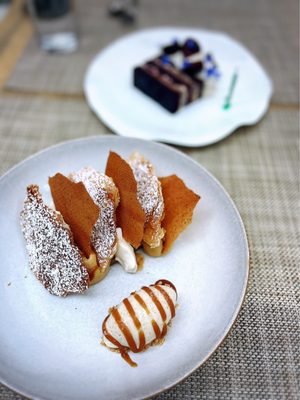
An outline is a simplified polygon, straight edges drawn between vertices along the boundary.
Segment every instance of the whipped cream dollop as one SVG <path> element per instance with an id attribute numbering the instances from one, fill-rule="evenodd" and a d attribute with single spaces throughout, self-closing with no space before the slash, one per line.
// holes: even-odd
<path id="1" fill-rule="evenodd" d="M 122 233 L 122 229 L 118 227 L 116 230 L 117 236 L 117 248 L 115 256 L 116 261 L 118 261 L 122 266 L 126 272 L 131 273 L 136 273 L 138 268 L 136 259 L 133 248 L 132 247 L 129 243 L 124 240 Z"/>

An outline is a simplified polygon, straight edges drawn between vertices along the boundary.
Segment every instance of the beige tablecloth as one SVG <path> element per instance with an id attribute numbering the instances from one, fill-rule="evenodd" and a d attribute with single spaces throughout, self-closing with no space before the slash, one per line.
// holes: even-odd
<path id="1" fill-rule="evenodd" d="M 251 256 L 251 270 L 248 294 L 233 330 L 223 344 L 205 365 L 195 372 L 184 382 L 156 398 L 160 400 L 219 399 L 299 399 L 300 387 L 300 336 L 299 293 L 300 289 L 299 202 L 299 123 L 297 73 L 297 1 L 249 1 L 225 0 L 221 2 L 189 0 L 188 1 L 141 1 L 139 27 L 166 24 L 194 25 L 227 31 L 247 45 L 258 56 L 275 81 L 275 102 L 261 122 L 255 126 L 239 129 L 231 136 L 219 143 L 206 148 L 180 149 L 203 165 L 216 176 L 229 192 L 241 213 L 248 234 Z M 120 27 L 117 22 L 104 17 L 105 4 L 91 0 L 86 1 L 100 14 L 92 13 L 81 5 L 83 15 L 82 50 L 75 55 L 64 58 L 44 56 L 30 43 L 0 97 L 0 174 L 29 155 L 52 144 L 79 137 L 108 134 L 109 130 L 93 115 L 80 95 L 83 74 L 89 60 L 99 48 L 129 29 Z M 24 399 L 0 384 L 0 400 Z M 94 43 L 93 32 L 99 36 L 99 43 Z M 61 92 L 60 97 L 48 92 Z M 161 13 L 159 4 L 167 12 Z"/>

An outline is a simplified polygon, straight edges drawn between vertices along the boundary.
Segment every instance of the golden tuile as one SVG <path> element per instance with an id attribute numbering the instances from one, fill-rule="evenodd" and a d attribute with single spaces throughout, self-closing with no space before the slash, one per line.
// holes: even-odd
<path id="1" fill-rule="evenodd" d="M 163 250 L 163 254 L 167 253 L 170 249 L 173 243 L 179 235 L 192 221 L 193 211 L 195 207 L 200 199 L 200 197 L 187 187 L 183 181 L 177 175 L 171 175 L 169 176 L 159 178 L 162 187 L 165 209 L 165 214 L 162 222 L 162 226 L 166 231 L 164 239 Z"/>
<path id="2" fill-rule="evenodd" d="M 75 183 L 60 173 L 58 173 L 54 176 L 49 178 L 49 184 L 54 203 L 57 211 L 61 213 L 65 221 L 70 227 L 74 237 L 75 242 L 88 259 L 93 250 L 91 244 L 91 240 L 92 230 L 99 216 L 100 210 L 89 195 L 82 182 Z"/>
<path id="3" fill-rule="evenodd" d="M 116 153 L 111 151 L 108 158 L 106 168 L 105 174 L 112 178 L 119 190 L 120 198 L 120 202 L 117 208 L 116 213 L 117 226 L 121 227 L 124 239 L 131 244 L 134 248 L 138 248 L 141 244 L 143 238 L 144 226 L 146 220 L 146 216 L 137 198 L 137 184 L 131 168 L 127 162 Z"/>

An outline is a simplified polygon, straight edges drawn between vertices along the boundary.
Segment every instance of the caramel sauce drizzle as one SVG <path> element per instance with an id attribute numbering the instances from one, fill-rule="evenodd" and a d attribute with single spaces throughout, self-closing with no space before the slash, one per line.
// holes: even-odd
<path id="1" fill-rule="evenodd" d="M 153 285 L 163 285 L 171 287 L 175 292 L 177 297 L 177 290 L 173 283 L 165 279 L 161 279 L 154 283 L 156 284 Z"/>
<path id="2" fill-rule="evenodd" d="M 123 303 L 131 318 L 138 332 L 139 338 L 139 346 L 137 347 L 133 336 L 130 330 L 123 320 L 117 308 L 113 308 L 110 315 L 106 317 L 102 325 L 103 335 L 113 344 L 117 347 L 123 359 L 131 366 L 135 367 L 138 365 L 128 356 L 128 351 L 130 350 L 136 353 L 140 352 L 146 348 L 145 334 L 142 328 L 142 326 L 128 298 L 125 298 Z M 151 318 L 151 322 L 156 339 L 163 338 L 167 332 L 167 323 L 166 325 L 167 315 L 159 299 L 150 287 L 141 287 L 142 289 L 152 300 L 159 312 L 163 322 L 163 327 L 161 332 L 156 321 L 152 318 Z M 107 319 L 111 315 L 113 317 L 124 336 L 129 346 L 124 346 L 107 331 L 106 325 Z M 175 307 L 170 297 L 166 291 L 157 285 L 166 285 L 173 288 L 176 292 L 175 286 L 168 281 L 161 280 L 150 286 L 155 287 L 164 297 L 170 309 L 172 318 L 175 314 Z M 140 295 L 135 292 L 132 295 L 135 299 L 145 311 L 150 318 L 152 315 L 147 305 Z"/>
<path id="3" fill-rule="evenodd" d="M 139 349 L 143 349 L 145 346 L 145 335 L 140 322 L 136 315 L 134 310 L 128 298 L 127 298 L 123 300 L 123 302 L 129 314 L 130 315 L 137 330 L 139 335 Z"/>
<path id="4" fill-rule="evenodd" d="M 161 304 L 159 300 L 156 296 L 154 292 L 148 287 L 142 287 L 142 288 L 149 296 L 152 300 L 156 306 L 161 316 L 163 322 L 163 326 L 162 331 L 159 337 L 158 336 L 155 338 L 162 338 L 165 336 L 167 332 L 166 315 L 165 311 Z"/>
<path id="5" fill-rule="evenodd" d="M 134 297 L 137 301 L 143 308 L 146 311 L 147 315 L 151 316 L 151 314 L 146 304 L 142 298 L 136 293 L 133 294 Z M 156 338 L 159 338 L 161 334 L 159 327 L 156 321 L 152 318 L 151 322 L 154 332 L 156 336 Z"/>
<path id="6" fill-rule="evenodd" d="M 107 315 L 107 316 L 103 322 L 102 326 L 102 330 L 105 337 L 118 348 L 122 357 L 129 365 L 133 367 L 137 367 L 137 363 L 136 363 L 132 360 L 128 354 L 128 349 L 124 346 L 117 340 L 112 336 L 109 334 L 106 328 L 106 322 L 110 315 Z"/>
<path id="7" fill-rule="evenodd" d="M 138 352 L 138 350 L 134 339 L 128 327 L 123 321 L 121 316 L 117 308 L 114 308 L 111 313 L 112 316 L 115 320 L 119 328 L 122 332 L 127 341 L 129 348 L 134 352 Z"/>
<path id="8" fill-rule="evenodd" d="M 173 318 L 175 315 L 175 308 L 174 304 L 172 300 L 168 294 L 164 289 L 157 285 L 155 287 L 164 297 L 166 301 L 167 302 L 170 309 L 171 314 L 171 318 Z"/>

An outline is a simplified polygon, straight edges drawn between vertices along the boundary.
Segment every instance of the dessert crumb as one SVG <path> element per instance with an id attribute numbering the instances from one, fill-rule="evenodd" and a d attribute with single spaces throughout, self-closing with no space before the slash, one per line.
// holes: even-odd
<path id="1" fill-rule="evenodd" d="M 138 271 L 141 271 L 143 269 L 144 265 L 144 257 L 141 253 L 137 253 L 135 254 L 138 267 Z"/>

